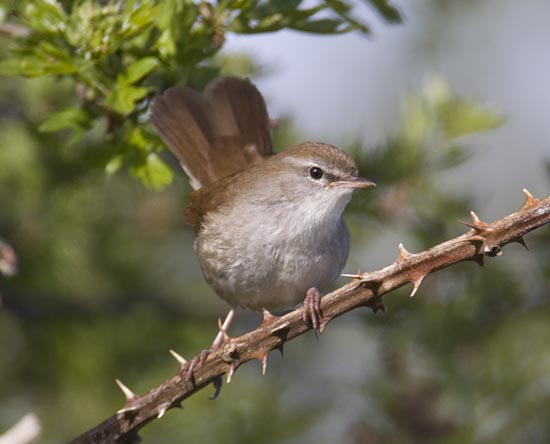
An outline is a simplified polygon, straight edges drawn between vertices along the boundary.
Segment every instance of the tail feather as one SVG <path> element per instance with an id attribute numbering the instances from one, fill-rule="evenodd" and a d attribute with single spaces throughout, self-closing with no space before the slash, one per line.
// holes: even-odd
<path id="1" fill-rule="evenodd" d="M 225 77 L 210 82 L 205 91 L 205 96 L 214 109 L 218 117 L 215 122 L 219 125 L 220 134 L 240 134 L 244 145 L 254 145 L 259 155 L 266 156 L 272 154 L 272 148 L 268 115 L 264 100 L 261 94 L 253 84 L 247 79 L 241 79 L 230 77 Z"/>
<path id="2" fill-rule="evenodd" d="M 151 107 L 150 118 L 162 139 L 179 161 L 189 178 L 194 189 L 200 188 L 215 182 L 222 178 L 245 169 L 272 153 L 268 116 L 263 98 L 256 88 L 248 80 L 226 77 L 211 82 L 207 87 L 204 95 L 186 87 L 174 87 L 167 90 L 160 96 L 155 99 Z"/>

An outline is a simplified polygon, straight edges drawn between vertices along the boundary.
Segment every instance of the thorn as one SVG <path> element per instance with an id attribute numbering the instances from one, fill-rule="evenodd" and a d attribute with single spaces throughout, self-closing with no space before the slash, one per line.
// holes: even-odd
<path id="1" fill-rule="evenodd" d="M 413 254 L 406 250 L 406 249 L 403 244 L 404 243 L 400 243 L 398 247 L 399 249 L 399 254 L 397 260 L 396 258 L 396 263 L 399 263 L 413 256 Z"/>
<path id="2" fill-rule="evenodd" d="M 278 318 L 275 316 L 266 309 L 264 308 L 262 309 L 263 319 L 265 321 L 270 321 Z"/>
<path id="3" fill-rule="evenodd" d="M 117 379 L 115 379 L 115 381 L 120 388 L 124 394 L 128 402 L 129 401 L 133 399 L 136 398 L 136 394 L 131 391 L 121 380 Z"/>
<path id="4" fill-rule="evenodd" d="M 527 199 L 532 200 L 530 199 L 535 199 L 533 195 L 525 188 L 522 189 L 522 190 L 526 198 Z"/>
<path id="5" fill-rule="evenodd" d="M 225 319 L 222 324 L 220 318 L 218 321 L 219 331 L 210 348 L 210 352 L 217 350 L 223 343 L 231 342 L 232 338 L 227 334 L 227 330 L 231 324 L 236 310 L 232 308 L 227 314 Z"/>
<path id="6" fill-rule="evenodd" d="M 187 366 L 188 362 L 185 358 L 178 353 L 172 349 L 170 349 L 169 352 L 178 362 L 180 365 L 180 369 L 182 369 Z"/>
<path id="7" fill-rule="evenodd" d="M 279 336 L 279 332 L 280 334 L 281 332 L 289 329 L 290 325 L 290 323 L 289 322 L 285 322 L 280 325 L 277 326 L 270 331 L 271 336 L 272 335 Z"/>
<path id="8" fill-rule="evenodd" d="M 228 385 L 230 383 L 235 372 L 237 368 L 239 363 L 238 361 L 235 361 L 230 364 L 230 368 L 227 374 L 227 381 Z"/>
<path id="9" fill-rule="evenodd" d="M 528 252 L 529 250 L 529 249 L 525 241 L 522 236 L 520 236 L 512 240 L 512 242 L 518 243 L 524 247 Z"/>
<path id="10" fill-rule="evenodd" d="M 363 276 L 360 270 L 359 268 L 356 274 L 348 274 L 344 273 L 339 276 L 346 277 L 354 279 L 361 279 Z"/>
<path id="11" fill-rule="evenodd" d="M 262 326 L 265 325 L 266 325 L 271 323 L 278 319 L 278 317 L 269 312 L 267 309 L 263 308 L 262 309 L 263 320 L 261 324 Z"/>
<path id="12" fill-rule="evenodd" d="M 477 215 L 473 210 L 471 212 L 470 210 L 471 219 L 472 217 L 473 224 L 478 225 L 482 224 L 483 222 Z"/>
<path id="13" fill-rule="evenodd" d="M 349 274 L 343 273 L 339 276 L 355 279 L 361 279 L 362 277 L 362 275 L 358 273 L 356 274 Z"/>
<path id="14" fill-rule="evenodd" d="M 483 266 L 484 264 L 484 255 L 480 254 L 477 254 L 470 259 L 475 262 L 480 266 Z"/>
<path id="15" fill-rule="evenodd" d="M 234 373 L 233 367 L 231 366 L 227 374 L 227 384 L 231 383 L 232 377 Z"/>
<path id="16" fill-rule="evenodd" d="M 219 331 L 221 334 L 223 339 L 223 343 L 227 343 L 231 341 L 231 337 L 228 334 L 226 330 L 224 324 L 223 326 L 222 321 L 219 317 L 218 319 L 218 323 Z"/>
<path id="17" fill-rule="evenodd" d="M 424 275 L 412 281 L 414 287 L 409 297 L 411 297 L 412 298 L 416 293 L 423 281 L 426 275 Z"/>
<path id="18" fill-rule="evenodd" d="M 129 407 L 124 407 L 118 410 L 117 409 L 117 414 L 121 414 L 130 412 L 138 410 L 138 406 L 127 406 Z"/>
<path id="19" fill-rule="evenodd" d="M 472 227 L 479 231 L 488 229 L 489 225 L 489 224 L 481 220 L 473 210 L 470 213 L 472 220 Z M 489 231 L 491 231 L 492 230 L 487 230 Z"/>
<path id="20" fill-rule="evenodd" d="M 475 230 L 480 233 L 492 231 L 492 227 L 491 229 L 488 224 L 480 219 L 474 211 L 471 211 L 470 213 L 472 220 L 472 222 L 462 221 L 464 220 L 459 220 L 457 221 Z"/>
<path id="21" fill-rule="evenodd" d="M 269 351 L 267 351 L 261 358 L 260 360 L 262 365 L 262 375 L 265 376 L 267 368 L 267 362 L 269 354 Z"/>
<path id="22" fill-rule="evenodd" d="M 384 304 L 383 303 L 381 298 L 377 298 L 375 299 L 371 299 L 364 305 L 367 307 L 371 309 L 375 314 L 380 310 L 384 312 L 386 312 L 386 308 Z"/>
<path id="23" fill-rule="evenodd" d="M 170 405 L 166 403 L 164 403 L 159 407 L 159 411 L 157 415 L 157 418 L 160 419 L 162 418 L 168 409 Z"/>
<path id="24" fill-rule="evenodd" d="M 471 223 L 460 219 L 457 220 L 457 221 L 462 224 L 470 228 L 475 229 L 477 228 Z"/>
<path id="25" fill-rule="evenodd" d="M 273 348 L 276 349 L 280 352 L 281 357 L 284 357 L 284 342 L 281 342 L 281 344 Z"/>
<path id="26" fill-rule="evenodd" d="M 525 201 L 521 208 L 522 209 L 528 208 L 538 203 L 539 199 L 535 198 L 526 188 L 523 188 L 523 192 L 525 196 Z"/>

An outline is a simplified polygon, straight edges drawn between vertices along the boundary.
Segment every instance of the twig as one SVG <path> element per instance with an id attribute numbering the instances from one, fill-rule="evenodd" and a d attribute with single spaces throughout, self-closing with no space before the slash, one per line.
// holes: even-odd
<path id="1" fill-rule="evenodd" d="M 550 198 L 536 199 L 524 188 L 525 202 L 518 211 L 492 223 L 484 222 L 472 211 L 472 222 L 462 222 L 471 229 L 464 234 L 420 253 L 410 253 L 400 243 L 398 257 L 393 264 L 374 272 L 352 275 L 353 281 L 323 297 L 321 306 L 323 314 L 322 330 L 333 319 L 357 307 L 367 306 L 374 310 L 383 309 L 382 296 L 389 292 L 409 283 L 413 284 L 411 296 L 415 294 L 425 277 L 430 273 L 462 261 L 471 260 L 482 265 L 485 256 L 499 256 L 504 246 L 515 241 L 525 246 L 523 235 L 550 222 Z M 139 441 L 137 431 L 151 420 L 162 417 L 168 409 L 181 406 L 183 400 L 226 374 L 229 381 L 238 367 L 249 360 L 258 359 L 265 371 L 268 356 L 273 349 L 278 349 L 282 352 L 285 343 L 311 329 L 303 320 L 301 307 L 281 317 L 276 317 L 264 311 L 264 321 L 256 330 L 236 338 L 229 338 L 224 331 L 225 340 L 220 349 L 206 358 L 205 362 L 194 370 L 194 380 L 186 384 L 187 361 L 175 352 L 171 351 L 181 367 L 176 375 L 144 395 L 137 395 L 117 380 L 127 399 L 125 404 L 116 414 L 71 442 L 78 443 L 95 444 L 134 443 Z"/>

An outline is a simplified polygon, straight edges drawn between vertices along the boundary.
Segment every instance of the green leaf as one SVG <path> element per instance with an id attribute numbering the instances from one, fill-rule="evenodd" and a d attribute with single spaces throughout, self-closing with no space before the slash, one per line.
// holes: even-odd
<path id="1" fill-rule="evenodd" d="M 403 20 L 402 16 L 398 9 L 390 4 L 390 2 L 386 0 L 366 0 L 388 23 L 401 23 Z"/>
<path id="2" fill-rule="evenodd" d="M 343 1 L 339 0 L 325 0 L 325 3 L 334 11 L 339 14 L 346 14 L 350 12 L 351 8 L 351 6 Z"/>
<path id="3" fill-rule="evenodd" d="M 126 72 L 122 75 L 121 79 L 127 84 L 132 84 L 138 81 L 159 65 L 159 61 L 154 57 L 146 57 L 133 63 L 127 67 Z M 118 78 L 117 81 L 118 84 Z"/>
<path id="4" fill-rule="evenodd" d="M 138 126 L 134 126 L 129 128 L 126 132 L 124 136 L 125 143 L 140 150 L 146 150 L 151 143 L 151 141 L 147 134 L 142 127 Z"/>
<path id="5" fill-rule="evenodd" d="M 131 167 L 131 172 L 137 177 L 148 187 L 155 189 L 160 189 L 167 185 L 173 181 L 173 172 L 156 153 L 149 153 L 145 159 L 145 162 Z"/>
<path id="6" fill-rule="evenodd" d="M 48 74 L 48 68 L 49 68 L 42 58 L 32 55 L 20 59 L 19 69 L 21 75 L 29 77 L 36 77 Z"/>
<path id="7" fill-rule="evenodd" d="M 231 23 L 229 27 L 229 31 L 239 34 L 243 34 L 250 33 L 252 30 L 250 26 L 249 21 L 244 14 L 239 14 Z"/>
<path id="8" fill-rule="evenodd" d="M 105 100 L 105 104 L 111 108 L 116 112 L 123 115 L 127 115 L 134 111 L 135 107 L 135 102 L 146 96 L 149 91 L 149 89 L 145 87 L 124 86 L 117 83 L 115 87 Z"/>
<path id="9" fill-rule="evenodd" d="M 183 4 L 177 0 L 165 0 L 159 8 L 155 18 L 156 25 L 161 31 L 165 31 L 171 24 L 175 14 L 177 14 L 178 10 Z"/>
<path id="10" fill-rule="evenodd" d="M 313 8 L 303 9 L 297 10 L 293 12 L 291 18 L 292 22 L 295 22 L 300 20 L 304 20 L 327 8 L 327 6 L 323 4 L 322 4 L 312 7 Z"/>
<path id="11" fill-rule="evenodd" d="M 302 0 L 272 0 L 261 6 L 264 8 L 270 13 L 280 13 L 287 14 L 291 17 L 292 13 L 297 11 L 299 6 L 302 2 Z"/>
<path id="12" fill-rule="evenodd" d="M 90 115 L 80 107 L 71 107 L 52 115 L 41 124 L 38 129 L 42 132 L 54 132 L 66 129 L 80 130 L 84 127 L 88 127 L 90 125 L 91 121 Z"/>
<path id="13" fill-rule="evenodd" d="M 459 101 L 458 100 L 449 103 L 438 110 L 438 116 L 443 132 L 448 139 L 452 139 L 474 133 L 493 129 L 501 125 L 505 121 L 504 117 L 495 111 L 487 107 L 482 106 L 473 101 Z"/>
<path id="14" fill-rule="evenodd" d="M 352 8 L 349 4 L 341 0 L 325 0 L 326 4 L 333 10 L 342 22 L 342 23 L 348 25 L 338 31 L 339 32 L 347 32 L 353 30 L 358 30 L 366 34 L 370 34 L 370 30 L 367 25 L 352 17 L 350 13 Z"/>
<path id="15" fill-rule="evenodd" d="M 64 10 L 60 3 L 55 0 L 34 0 L 34 1 L 26 3 L 23 8 L 22 15 L 23 17 L 31 28 L 48 32 L 58 32 L 64 28 L 67 18 Z"/>
<path id="16" fill-rule="evenodd" d="M 284 26 L 284 19 L 285 19 L 283 15 L 279 13 L 275 13 L 261 20 L 257 27 L 257 31 L 266 32 L 272 31 L 280 29 Z"/>
<path id="17" fill-rule="evenodd" d="M 163 31 L 159 38 L 157 40 L 155 45 L 158 49 L 162 57 L 167 58 L 173 56 L 176 52 L 177 48 L 175 39 L 171 28 L 167 28 L 167 29 Z"/>
<path id="18" fill-rule="evenodd" d="M 108 175 L 112 175 L 118 171 L 122 166 L 124 163 L 124 157 L 122 154 L 118 154 L 110 159 L 108 163 L 107 163 L 105 167 L 105 171 Z"/>
<path id="19" fill-rule="evenodd" d="M 321 19 L 315 20 L 301 22 L 292 24 L 290 28 L 309 33 L 328 34 L 332 34 L 337 33 L 344 32 L 348 29 L 346 27 L 342 27 L 343 23 L 341 20 L 335 19 Z"/>
<path id="20" fill-rule="evenodd" d="M 139 6 L 133 9 L 128 19 L 128 20 L 131 25 L 132 26 L 127 29 L 131 28 L 134 33 L 148 26 L 155 21 L 157 13 L 153 2 L 140 2 Z M 157 5 L 161 8 L 163 5 Z"/>

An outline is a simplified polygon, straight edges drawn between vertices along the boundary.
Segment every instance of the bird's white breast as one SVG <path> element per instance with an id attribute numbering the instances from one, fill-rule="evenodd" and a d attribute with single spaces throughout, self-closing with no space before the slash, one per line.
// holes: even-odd
<path id="1" fill-rule="evenodd" d="M 274 310 L 292 307 L 302 301 L 308 289 L 314 287 L 322 290 L 338 277 L 345 264 L 349 249 L 349 232 L 341 216 L 345 206 L 349 201 L 351 194 L 346 194 L 337 199 L 333 196 L 328 205 L 313 198 L 294 205 L 286 201 L 259 202 L 239 208 L 240 214 L 236 214 L 235 206 L 221 209 L 213 215 L 208 215 L 197 238 L 196 249 L 205 278 L 220 296 L 233 306 L 239 306 L 257 310 L 264 308 Z"/>

